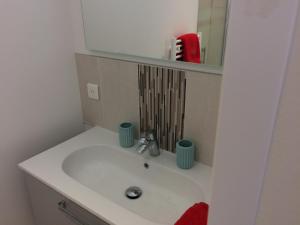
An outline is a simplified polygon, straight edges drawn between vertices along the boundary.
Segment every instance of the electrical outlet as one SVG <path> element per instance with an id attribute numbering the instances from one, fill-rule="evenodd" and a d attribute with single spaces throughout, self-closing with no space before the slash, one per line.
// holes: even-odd
<path id="1" fill-rule="evenodd" d="M 94 84 L 89 83 L 88 82 L 87 87 L 88 96 L 90 99 L 99 100 L 99 86 L 96 84 Z"/>

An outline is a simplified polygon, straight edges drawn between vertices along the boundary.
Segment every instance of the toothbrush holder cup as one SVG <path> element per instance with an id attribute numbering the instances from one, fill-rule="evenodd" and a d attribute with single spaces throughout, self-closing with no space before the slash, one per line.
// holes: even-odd
<path id="1" fill-rule="evenodd" d="M 195 146 L 193 142 L 189 140 L 184 139 L 179 141 L 178 141 L 176 145 L 176 162 L 178 167 L 182 169 L 189 169 L 193 167 L 195 156 Z"/>
<path id="2" fill-rule="evenodd" d="M 132 123 L 128 122 L 124 122 L 119 125 L 119 142 L 121 147 L 128 148 L 133 146 L 134 144 L 134 125 Z"/>

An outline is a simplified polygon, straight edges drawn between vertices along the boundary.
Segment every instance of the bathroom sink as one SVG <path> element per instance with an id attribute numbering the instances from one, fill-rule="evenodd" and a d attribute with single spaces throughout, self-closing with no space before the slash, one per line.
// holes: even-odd
<path id="1" fill-rule="evenodd" d="M 21 168 L 39 180 L 110 224 L 121 225 L 130 225 L 134 224 L 145 225 L 172 225 L 192 204 L 203 201 L 209 203 L 209 195 L 210 167 L 198 163 L 190 170 L 181 170 L 176 167 L 175 155 L 165 151 L 158 157 L 154 158 L 147 155 L 139 155 L 134 148 L 124 149 L 118 146 L 117 134 L 99 127 L 96 127 L 70 140 L 32 158 L 20 164 Z M 128 196 L 124 193 L 131 187 L 137 188 L 138 195 L 131 196 L 136 190 Z"/>
<path id="2" fill-rule="evenodd" d="M 100 145 L 81 149 L 73 153 L 64 160 L 63 165 L 64 172 L 82 184 L 116 203 L 149 220 L 162 224 L 173 224 L 174 218 L 178 218 L 186 209 L 195 203 L 201 201 L 205 201 L 204 194 L 199 185 L 192 180 L 155 163 L 149 163 L 148 170 L 144 166 L 144 162 L 143 157 L 123 151 L 119 151 L 114 147 L 106 145 Z M 143 192 L 141 198 L 134 200 L 128 199 L 124 194 L 126 189 L 131 186 L 136 186 L 141 188 Z"/>

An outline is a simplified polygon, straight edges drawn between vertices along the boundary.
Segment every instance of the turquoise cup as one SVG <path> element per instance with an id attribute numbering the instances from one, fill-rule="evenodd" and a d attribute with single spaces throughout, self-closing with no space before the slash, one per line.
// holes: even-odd
<path id="1" fill-rule="evenodd" d="M 132 123 L 128 122 L 124 122 L 119 125 L 119 140 L 120 146 L 125 147 L 123 148 L 128 148 L 133 146 L 134 144 L 134 125 Z"/>
<path id="2" fill-rule="evenodd" d="M 192 141 L 183 139 L 185 140 L 181 140 L 176 143 L 176 162 L 178 167 L 182 169 L 189 169 L 193 167 L 195 154 L 195 146 Z"/>

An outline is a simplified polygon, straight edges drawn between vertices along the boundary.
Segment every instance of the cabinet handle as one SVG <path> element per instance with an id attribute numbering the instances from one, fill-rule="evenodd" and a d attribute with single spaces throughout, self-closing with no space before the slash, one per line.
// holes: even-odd
<path id="1" fill-rule="evenodd" d="M 80 225 L 90 225 L 82 221 L 75 215 L 70 211 L 68 210 L 67 203 L 65 200 L 63 200 L 59 202 L 58 205 L 58 209 L 64 213 L 69 217 L 75 222 Z"/>

